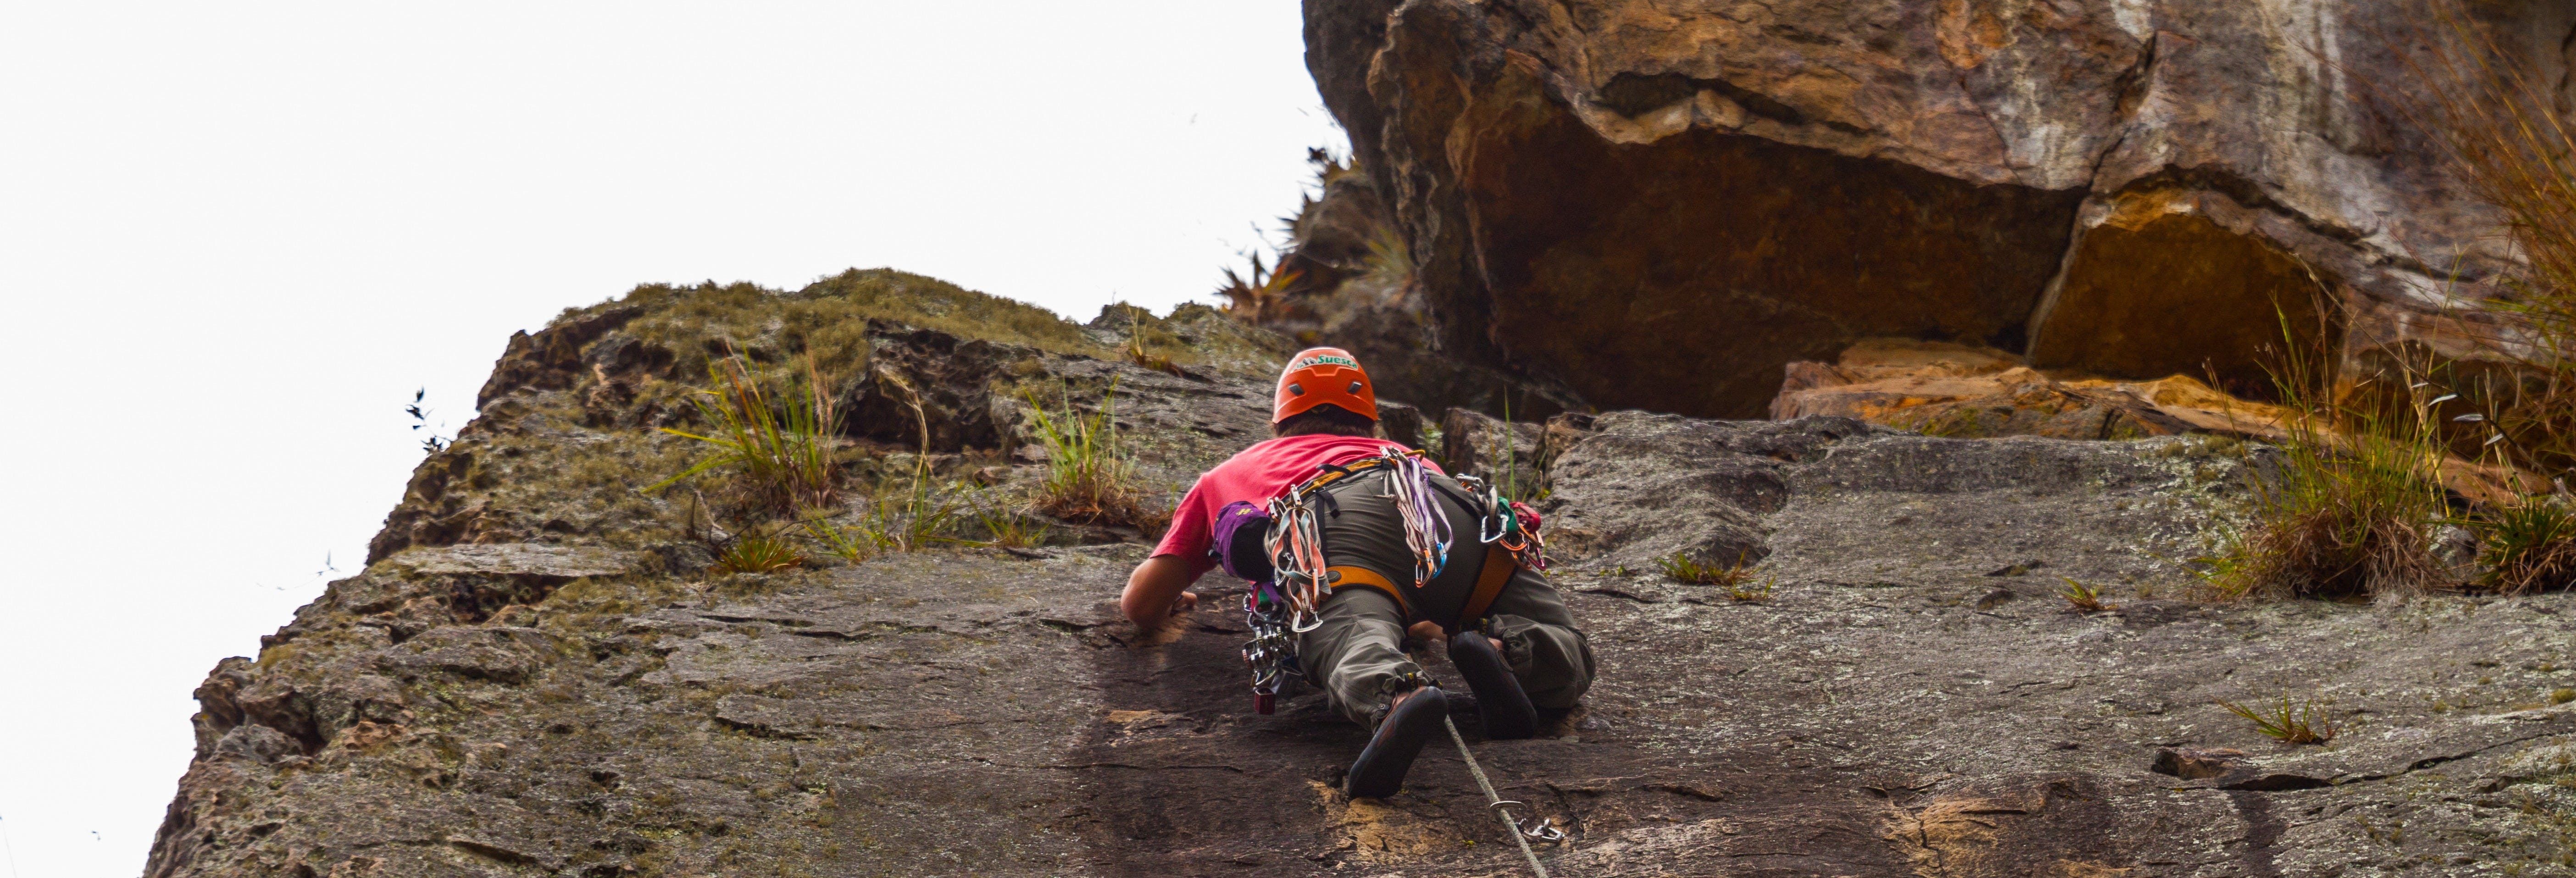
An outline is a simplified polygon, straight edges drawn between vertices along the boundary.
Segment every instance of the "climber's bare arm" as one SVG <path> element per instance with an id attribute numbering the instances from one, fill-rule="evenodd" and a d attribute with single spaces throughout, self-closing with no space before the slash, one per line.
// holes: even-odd
<path id="1" fill-rule="evenodd" d="M 1190 611 L 1197 604 L 1197 596 L 1185 590 L 1214 565 L 1206 562 L 1194 563 L 1176 555 L 1162 555 L 1149 558 L 1134 570 L 1122 595 L 1121 612 L 1140 628 L 1150 630 L 1165 624 L 1173 615 Z"/>

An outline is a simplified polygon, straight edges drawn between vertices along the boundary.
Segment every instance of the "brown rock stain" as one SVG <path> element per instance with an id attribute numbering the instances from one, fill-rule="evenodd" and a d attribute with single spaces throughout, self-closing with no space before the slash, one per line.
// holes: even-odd
<path id="1" fill-rule="evenodd" d="M 1442 831 L 1440 826 L 1377 800 L 1349 798 L 1325 783 L 1309 781 L 1327 828 L 1342 844 L 1351 848 L 1359 861 L 1370 863 L 1402 863 L 1439 852 L 1456 850 L 1466 846 L 1463 838 Z"/>
<path id="2" fill-rule="evenodd" d="M 1900 805 L 1890 812 L 1883 836 L 1922 878 L 1968 878 L 2035 875 L 2099 878 L 2129 874 L 2130 868 L 2109 864 L 2128 860 L 2124 851 L 2109 838 L 2114 816 L 2091 777 L 2067 775 L 1974 785 L 1979 788 L 1937 795 L 1922 804 Z"/>

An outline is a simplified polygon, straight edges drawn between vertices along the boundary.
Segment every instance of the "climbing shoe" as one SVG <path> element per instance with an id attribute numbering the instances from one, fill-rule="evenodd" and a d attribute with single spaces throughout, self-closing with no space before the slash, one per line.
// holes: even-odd
<path id="1" fill-rule="evenodd" d="M 1398 791 L 1410 767 L 1422 748 L 1432 737 L 1441 733 L 1448 710 L 1447 696 L 1437 687 L 1424 687 L 1389 710 L 1367 746 L 1351 767 L 1344 790 L 1351 798 L 1384 798 Z"/>
<path id="2" fill-rule="evenodd" d="M 1448 644 L 1448 656 L 1474 695 L 1485 734 L 1489 739 L 1524 739 L 1534 737 L 1538 729 L 1538 717 L 1535 709 L 1504 658 L 1481 631 L 1467 630 L 1451 638 Z"/>

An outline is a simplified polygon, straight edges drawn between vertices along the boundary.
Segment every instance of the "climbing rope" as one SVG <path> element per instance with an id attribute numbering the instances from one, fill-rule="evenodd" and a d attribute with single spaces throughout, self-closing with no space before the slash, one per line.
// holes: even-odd
<path id="1" fill-rule="evenodd" d="M 1531 849 L 1527 838 L 1537 838 L 1547 841 L 1562 841 L 1565 833 L 1553 826 L 1551 819 L 1543 819 L 1534 827 L 1524 828 L 1508 811 L 1509 806 L 1529 807 L 1522 803 L 1502 799 L 1483 772 L 1452 721 L 1444 715 L 1443 723 L 1475 780 L 1489 801 L 1488 808 L 1496 814 L 1538 878 L 1548 878 L 1549 874 Z"/>

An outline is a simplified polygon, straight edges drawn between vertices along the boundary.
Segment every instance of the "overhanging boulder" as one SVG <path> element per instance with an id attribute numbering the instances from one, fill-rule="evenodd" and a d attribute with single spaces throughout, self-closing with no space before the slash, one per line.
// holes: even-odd
<path id="1" fill-rule="evenodd" d="M 2233 390 L 2260 380 L 2252 347 L 2282 341 L 2277 309 L 2299 327 L 2292 340 L 2357 364 L 2372 347 L 2425 339 L 2456 347 L 2460 334 L 2436 327 L 2455 272 L 2474 282 L 2507 266 L 2493 215 L 2448 179 L 2428 138 L 2357 95 L 2420 90 L 2391 45 L 2428 39 L 2407 8 L 2340 0 L 2254 5 L 2195 0 L 2045 4 L 2008 0 L 1742 3 L 1307 0 L 1308 65 L 1415 258 L 1424 317 L 1444 354 L 1564 386 L 1592 406 L 1742 417 L 1761 413 L 1789 361 L 1824 359 L 1867 336 L 1988 344 L 2054 366 L 2129 378 L 2214 373 Z M 2561 81 L 2576 9 L 2516 4 L 2479 9 L 2480 23 L 2548 81 Z"/>

